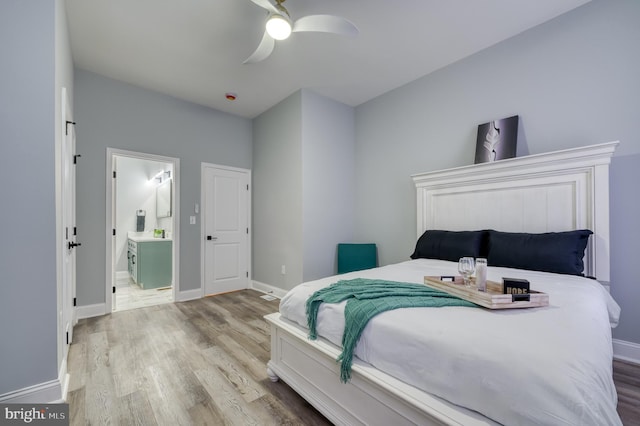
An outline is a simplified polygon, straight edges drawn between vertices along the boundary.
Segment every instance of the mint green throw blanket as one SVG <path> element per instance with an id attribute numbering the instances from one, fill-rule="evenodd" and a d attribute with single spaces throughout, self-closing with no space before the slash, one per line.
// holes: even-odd
<path id="1" fill-rule="evenodd" d="M 336 361 L 341 362 L 341 380 L 344 384 L 350 379 L 353 353 L 360 337 L 369 320 L 378 314 L 393 309 L 413 307 L 440 307 L 451 306 L 478 307 L 472 303 L 438 290 L 419 284 L 370 279 L 358 278 L 350 280 L 342 280 L 314 293 L 306 302 L 306 311 L 309 330 L 309 338 L 314 341 L 317 337 L 316 323 L 319 308 L 322 303 L 337 303 L 347 300 L 344 312 L 345 316 L 345 328 L 342 340 L 343 351 Z"/>

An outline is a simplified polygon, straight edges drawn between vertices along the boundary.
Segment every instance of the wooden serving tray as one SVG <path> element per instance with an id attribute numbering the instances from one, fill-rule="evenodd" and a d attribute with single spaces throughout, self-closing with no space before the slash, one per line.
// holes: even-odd
<path id="1" fill-rule="evenodd" d="M 503 288 L 502 283 L 495 282 L 487 280 L 487 292 L 482 292 L 477 290 L 475 284 L 471 287 L 465 287 L 461 277 L 456 277 L 454 282 L 445 282 L 441 281 L 439 276 L 424 276 L 424 284 L 428 286 L 445 292 L 489 309 L 503 309 L 526 308 L 548 306 L 549 302 L 549 296 L 545 293 L 532 290 L 529 291 L 529 300 L 514 300 L 514 296 L 517 297 L 521 295 L 503 294 Z"/>

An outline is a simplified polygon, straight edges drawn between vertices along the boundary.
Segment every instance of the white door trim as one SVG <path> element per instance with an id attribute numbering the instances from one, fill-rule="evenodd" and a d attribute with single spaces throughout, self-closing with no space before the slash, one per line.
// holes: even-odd
<path id="1" fill-rule="evenodd" d="M 172 240 L 173 278 L 173 300 L 176 301 L 180 290 L 179 276 L 180 230 L 180 159 L 176 158 L 112 148 L 107 148 L 106 155 L 106 217 L 105 240 L 106 251 L 105 302 L 105 313 L 112 313 L 112 288 L 115 284 L 115 276 L 114 253 L 115 246 L 112 231 L 115 227 L 115 219 L 113 215 L 113 162 L 114 156 L 118 156 L 169 163 L 173 164 L 174 193 L 172 198 L 173 230 Z"/>
<path id="2" fill-rule="evenodd" d="M 76 311 L 73 305 L 73 300 L 75 296 L 75 256 L 72 260 L 71 271 L 66 269 L 67 263 L 66 235 L 63 229 L 65 225 L 72 226 L 69 220 L 75 223 L 75 213 L 72 218 L 67 214 L 69 207 L 66 203 L 71 200 L 73 209 L 75 209 L 75 184 L 67 187 L 68 179 L 75 180 L 75 169 L 72 177 L 65 175 L 65 166 L 73 167 L 69 153 L 75 155 L 75 147 L 68 149 L 71 138 L 67 134 L 68 125 L 73 125 L 73 114 L 67 88 L 61 86 L 60 101 L 60 122 L 56 129 L 58 133 L 55 142 L 55 177 L 56 245 L 56 283 L 57 357 L 58 379 L 47 383 L 46 388 L 55 392 L 64 397 L 68 381 L 66 370 L 69 346 L 73 332 L 73 327 L 76 321 Z M 55 382 L 56 386 L 49 386 Z M 40 392 L 39 389 L 33 392 Z"/>
<path id="3" fill-rule="evenodd" d="M 247 221 L 249 229 L 247 243 L 247 253 L 248 283 L 251 283 L 252 275 L 252 260 L 251 256 L 252 250 L 252 218 L 251 213 L 252 209 L 251 205 L 252 177 L 250 169 L 240 168 L 203 162 L 201 165 L 201 186 L 200 209 L 200 222 L 201 246 L 200 250 L 201 254 L 200 268 L 201 284 L 200 293 L 201 297 L 205 297 L 205 249 L 206 231 L 204 225 L 204 219 L 206 215 L 205 190 L 205 169 L 211 168 L 215 169 L 239 172 L 247 174 L 249 184 L 249 188 L 247 192 Z"/>

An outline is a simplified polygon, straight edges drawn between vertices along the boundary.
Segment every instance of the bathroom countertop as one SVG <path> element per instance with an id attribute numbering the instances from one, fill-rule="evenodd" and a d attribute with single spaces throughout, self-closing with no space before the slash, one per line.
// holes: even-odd
<path id="1" fill-rule="evenodd" d="M 140 242 L 163 241 L 172 241 L 172 238 L 168 237 L 164 238 L 158 237 L 153 237 L 153 233 L 143 232 L 127 232 L 127 238 L 135 242 Z"/>

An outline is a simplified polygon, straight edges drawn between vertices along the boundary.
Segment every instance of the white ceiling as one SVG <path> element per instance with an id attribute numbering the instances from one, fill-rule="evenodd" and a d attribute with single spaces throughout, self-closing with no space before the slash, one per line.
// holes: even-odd
<path id="1" fill-rule="evenodd" d="M 322 33 L 295 33 L 286 41 L 278 42 L 272 55 L 261 63 L 241 64 L 256 48 L 262 36 L 266 11 L 248 0 L 66 0 L 73 59 L 76 66 L 105 76 L 243 117 L 254 118 L 302 87 L 349 105 L 355 106 L 588 2 L 583 0 L 287 0 L 285 4 L 293 19 L 310 14 L 335 14 L 351 20 L 360 30 L 359 37 L 351 38 Z M 226 100 L 225 92 L 238 93 L 237 101 Z"/>

